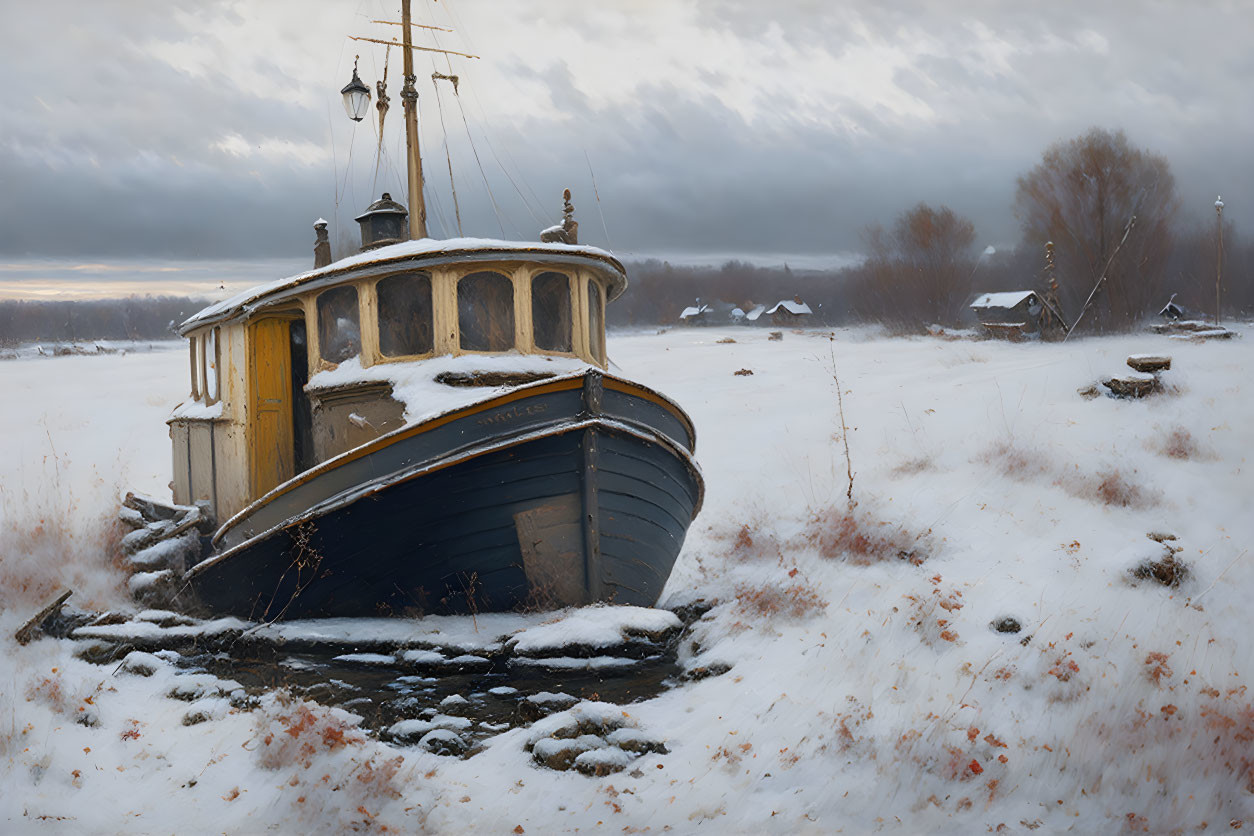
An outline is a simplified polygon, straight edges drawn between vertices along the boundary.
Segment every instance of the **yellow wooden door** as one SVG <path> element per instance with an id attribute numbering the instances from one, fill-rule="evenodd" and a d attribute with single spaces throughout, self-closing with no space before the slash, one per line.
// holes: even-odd
<path id="1" fill-rule="evenodd" d="M 289 320 L 271 318 L 258 321 L 250 328 L 250 438 L 252 495 L 254 500 L 294 475 L 294 454 L 291 362 Z"/>

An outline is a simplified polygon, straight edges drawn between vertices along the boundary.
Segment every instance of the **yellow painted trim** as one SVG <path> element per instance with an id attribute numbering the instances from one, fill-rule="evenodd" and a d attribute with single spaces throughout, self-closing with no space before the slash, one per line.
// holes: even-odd
<path id="1" fill-rule="evenodd" d="M 375 293 L 375 281 L 365 281 L 357 283 L 360 347 L 361 361 L 364 368 L 376 364 L 380 355 L 377 322 L 377 301 Z"/>

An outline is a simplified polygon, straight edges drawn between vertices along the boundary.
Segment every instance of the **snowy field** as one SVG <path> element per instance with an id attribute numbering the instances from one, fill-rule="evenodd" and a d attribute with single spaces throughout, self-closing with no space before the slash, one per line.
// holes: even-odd
<path id="1" fill-rule="evenodd" d="M 626 771 L 600 778 L 542 768 L 527 750 L 533 729 L 505 730 L 466 760 L 390 745 L 356 729 L 351 714 L 273 696 L 250 710 L 214 703 L 211 721 L 183 726 L 189 703 L 169 698 L 171 672 L 143 677 L 76 659 L 73 642 L 42 639 L 20 648 L 12 632 L 64 585 L 81 608 L 123 605 L 122 574 L 109 563 L 117 498 L 127 488 L 168 496 L 169 443 L 164 420 L 186 389 L 187 359 L 182 346 L 142 354 L 20 359 L 0 363 L 0 760 L 4 833 L 438 832 L 513 833 L 1223 832 L 1254 824 L 1254 657 L 1247 596 L 1254 596 L 1254 428 L 1254 330 L 1238 340 L 1194 344 L 1146 334 L 1054 345 L 882 338 L 863 331 L 787 332 L 778 343 L 758 329 L 694 329 L 610 338 L 612 369 L 674 396 L 694 418 L 708 494 L 661 603 L 717 602 L 683 642 L 681 665 L 727 671 L 620 708 L 586 702 L 572 712 L 612 718 L 628 732 L 664 742 L 667 752 L 642 754 Z M 1122 369 L 1129 353 L 1171 354 L 1166 393 L 1138 401 L 1080 398 L 1077 388 Z M 1173 549 L 1187 574 L 1175 588 L 1129 573 Z M 854 481 L 851 511 L 833 366 L 840 379 Z"/>

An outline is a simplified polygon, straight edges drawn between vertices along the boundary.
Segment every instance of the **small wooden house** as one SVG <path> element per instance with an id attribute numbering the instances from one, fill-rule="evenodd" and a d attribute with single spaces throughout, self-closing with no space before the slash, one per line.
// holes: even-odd
<path id="1" fill-rule="evenodd" d="M 679 316 L 679 321 L 681 324 L 693 326 L 710 324 L 712 311 L 711 306 L 699 303 L 693 306 L 686 307 Z"/>
<path id="2" fill-rule="evenodd" d="M 1031 334 L 1039 334 L 1048 321 L 1055 320 L 1060 324 L 1064 322 L 1061 316 L 1048 305 L 1035 290 L 983 293 L 969 305 L 980 323 L 991 335 L 1008 339 L 1016 339 Z"/>
<path id="3" fill-rule="evenodd" d="M 810 307 L 797 296 L 790 300 L 782 300 L 765 312 L 771 319 L 771 323 L 777 326 L 790 327 L 801 327 L 812 314 Z"/>

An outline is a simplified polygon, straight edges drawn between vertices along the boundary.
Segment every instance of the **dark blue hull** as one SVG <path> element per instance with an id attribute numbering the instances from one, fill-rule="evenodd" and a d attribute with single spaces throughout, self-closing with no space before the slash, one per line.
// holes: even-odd
<path id="1" fill-rule="evenodd" d="M 439 427 L 402 430 L 274 491 L 217 535 L 219 551 L 187 573 L 201 603 L 212 611 L 256 619 L 496 611 L 525 607 L 548 608 L 603 601 L 651 607 L 662 591 L 702 497 L 702 481 L 691 457 L 692 429 L 678 408 L 642 387 L 592 372 L 566 382 L 528 387 L 440 419 Z M 346 485 L 345 467 L 382 475 Z M 430 447 L 439 437 L 462 442 L 451 450 Z M 269 528 L 257 520 L 283 519 Z"/>

